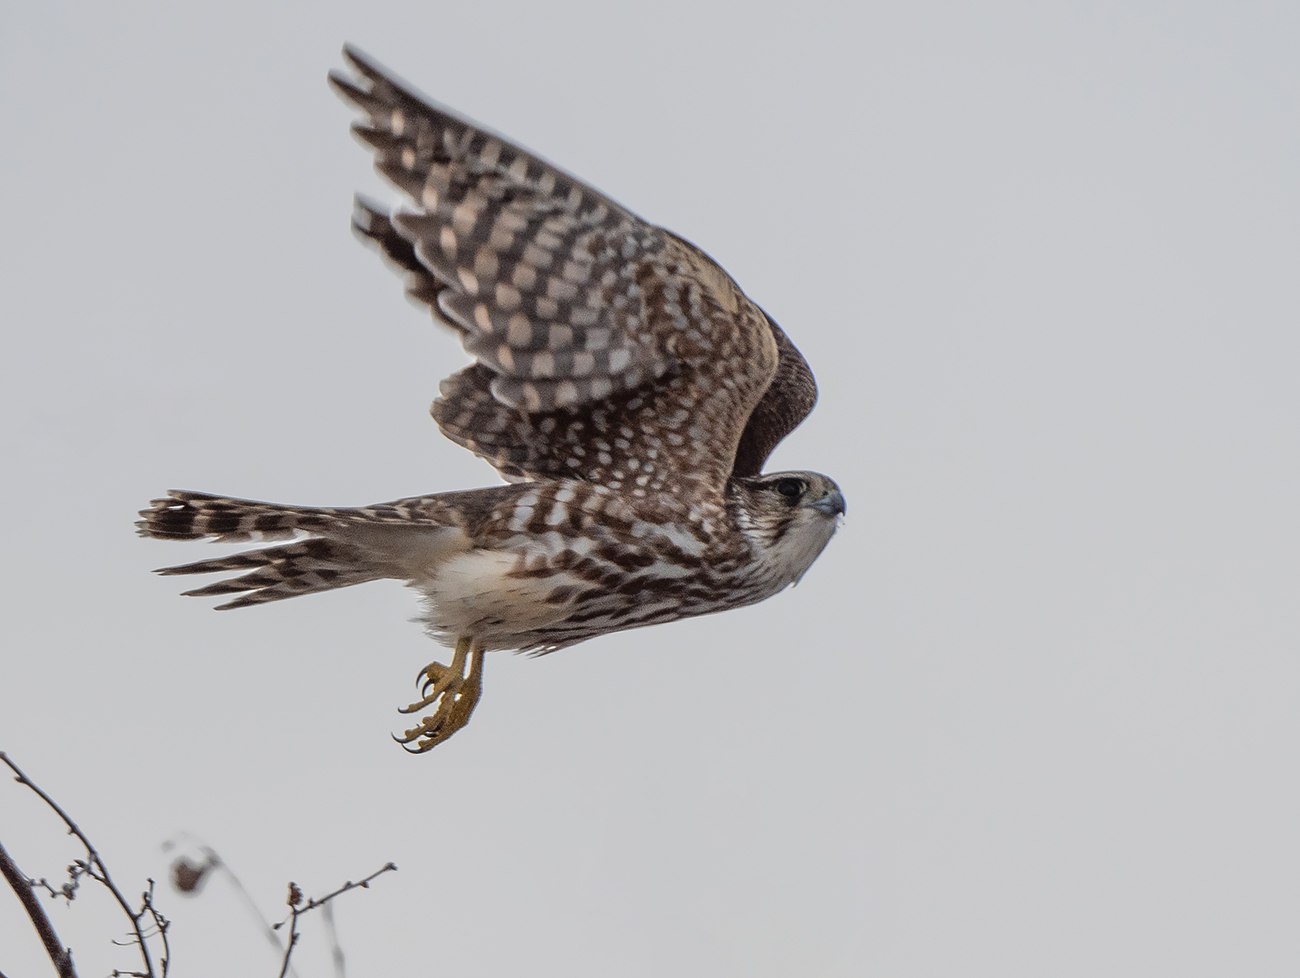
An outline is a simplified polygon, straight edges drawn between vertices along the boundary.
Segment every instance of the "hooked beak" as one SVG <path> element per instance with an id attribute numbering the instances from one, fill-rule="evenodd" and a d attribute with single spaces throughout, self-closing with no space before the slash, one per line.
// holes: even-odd
<path id="1" fill-rule="evenodd" d="M 845 515 L 846 507 L 844 497 L 838 489 L 834 489 L 816 501 L 811 504 L 812 508 L 829 517 Z"/>

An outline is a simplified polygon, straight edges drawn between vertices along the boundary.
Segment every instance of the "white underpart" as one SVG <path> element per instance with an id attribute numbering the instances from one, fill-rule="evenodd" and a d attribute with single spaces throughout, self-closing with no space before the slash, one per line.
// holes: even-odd
<path id="1" fill-rule="evenodd" d="M 810 508 L 803 508 L 797 516 L 795 524 L 775 543 L 755 538 L 756 534 L 752 529 L 745 531 L 755 542 L 755 548 L 758 558 L 759 574 L 773 583 L 772 594 L 798 582 L 825 548 L 838 527 L 840 519 L 829 517 Z"/>
<path id="2" fill-rule="evenodd" d="M 525 632 L 542 629 L 561 620 L 567 611 L 566 607 L 544 601 L 557 584 L 552 578 L 512 577 L 509 573 L 520 565 L 520 555 L 512 552 L 475 550 L 452 557 L 442 565 L 435 576 L 413 581 L 413 585 L 426 599 L 425 625 L 441 640 L 454 640 L 457 636 L 471 635 L 487 648 L 511 646 L 511 637 Z"/>

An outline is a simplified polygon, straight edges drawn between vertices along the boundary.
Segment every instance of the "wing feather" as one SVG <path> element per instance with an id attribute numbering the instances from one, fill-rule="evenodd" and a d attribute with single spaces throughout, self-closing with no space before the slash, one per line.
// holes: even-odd
<path id="1" fill-rule="evenodd" d="M 747 421 L 776 376 L 783 337 L 716 263 L 686 241 L 643 221 L 607 197 L 519 147 L 430 102 L 350 47 L 344 53 L 355 77 L 331 73 L 334 88 L 363 113 L 353 131 L 375 153 L 375 166 L 407 199 L 391 216 L 360 200 L 353 225 L 408 276 L 408 292 L 458 331 L 475 364 L 446 381 L 432 413 L 447 436 L 485 457 L 509 478 L 569 477 L 663 489 L 695 478 L 719 490 L 730 475 Z M 776 426 L 769 423 L 747 452 L 764 449 Z"/>
<path id="2" fill-rule="evenodd" d="M 775 447 L 807 417 L 816 404 L 818 393 L 814 376 L 806 361 L 781 328 L 769 317 L 768 322 L 777 345 L 778 361 L 775 375 L 747 422 L 737 449 L 733 472 L 735 476 L 755 476 L 760 474 L 766 461 Z"/>

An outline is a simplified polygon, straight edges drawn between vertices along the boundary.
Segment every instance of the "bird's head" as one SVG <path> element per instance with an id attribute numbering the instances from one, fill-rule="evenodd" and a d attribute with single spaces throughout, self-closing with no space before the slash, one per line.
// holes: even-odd
<path id="1" fill-rule="evenodd" d="M 835 482 L 825 475 L 803 470 L 732 479 L 733 496 L 739 528 L 754 546 L 763 564 L 781 580 L 781 585 L 797 582 L 823 550 L 841 521 L 846 509 L 844 497 Z"/>

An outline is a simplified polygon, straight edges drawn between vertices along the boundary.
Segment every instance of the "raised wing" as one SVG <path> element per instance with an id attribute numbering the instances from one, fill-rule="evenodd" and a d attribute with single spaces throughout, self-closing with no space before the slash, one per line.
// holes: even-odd
<path id="1" fill-rule="evenodd" d="M 407 205 L 390 215 L 361 202 L 355 225 L 411 276 L 410 291 L 460 331 L 466 349 L 478 362 L 445 381 L 432 413 L 447 436 L 481 454 L 511 478 L 565 476 L 658 489 L 695 479 L 720 488 L 730 474 L 745 425 L 777 372 L 780 333 L 722 270 L 698 249 L 637 217 L 604 196 L 521 149 L 428 102 L 350 48 L 344 51 L 359 79 L 330 75 L 335 88 L 365 114 L 353 131 L 376 152 L 376 168 L 407 196 Z M 764 435 L 749 452 L 771 450 Z"/>
<path id="2" fill-rule="evenodd" d="M 775 339 L 779 355 L 777 369 L 770 384 L 754 409 L 743 431 L 733 466 L 733 474 L 737 476 L 752 476 L 760 474 L 767 459 L 776 446 L 805 419 L 815 406 L 818 394 L 815 379 L 806 361 L 778 325 L 769 316 L 767 320 Z"/>

